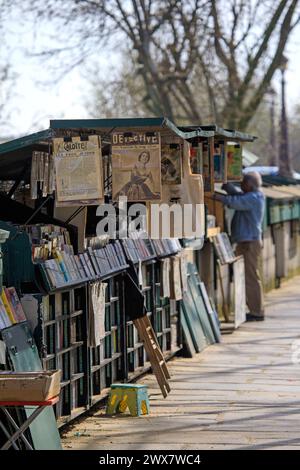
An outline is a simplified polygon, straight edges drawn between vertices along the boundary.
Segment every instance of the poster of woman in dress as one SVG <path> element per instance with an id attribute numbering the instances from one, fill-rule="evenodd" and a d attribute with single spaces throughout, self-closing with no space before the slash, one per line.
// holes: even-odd
<path id="1" fill-rule="evenodd" d="M 112 137 L 112 184 L 113 200 L 116 201 L 121 196 L 126 196 L 129 202 L 145 201 L 150 200 L 159 200 L 161 197 L 161 164 L 160 137 L 159 133 L 151 133 L 151 135 L 144 133 L 114 133 Z"/>

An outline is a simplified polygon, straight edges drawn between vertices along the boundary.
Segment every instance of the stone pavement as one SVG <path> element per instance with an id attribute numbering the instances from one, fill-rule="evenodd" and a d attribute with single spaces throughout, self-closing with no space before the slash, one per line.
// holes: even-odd
<path id="1" fill-rule="evenodd" d="M 246 323 L 231 335 L 224 335 L 222 343 L 209 347 L 192 359 L 176 358 L 168 363 L 172 377 L 170 394 L 165 400 L 161 395 L 153 375 L 149 374 L 138 382 L 148 384 L 151 400 L 150 415 L 139 418 L 133 418 L 127 415 L 105 417 L 105 409 L 100 409 L 83 419 L 64 434 L 62 442 L 65 449 L 111 450 L 116 449 L 171 449 L 175 450 L 202 449 L 300 449 L 300 276 L 284 284 L 283 287 L 268 294 L 266 298 L 266 322 Z M 291 359 L 299 360 L 299 365 Z"/>

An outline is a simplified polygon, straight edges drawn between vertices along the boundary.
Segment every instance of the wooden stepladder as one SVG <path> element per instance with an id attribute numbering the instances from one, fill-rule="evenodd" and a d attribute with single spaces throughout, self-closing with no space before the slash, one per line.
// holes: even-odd
<path id="1" fill-rule="evenodd" d="M 145 349 L 148 355 L 149 360 L 154 374 L 155 374 L 158 384 L 165 399 L 166 398 L 171 389 L 168 380 L 170 379 L 170 375 L 162 352 L 155 333 L 152 326 L 148 316 L 145 316 L 140 318 L 133 321 L 135 327 L 136 327 L 140 337 L 144 344 Z"/>

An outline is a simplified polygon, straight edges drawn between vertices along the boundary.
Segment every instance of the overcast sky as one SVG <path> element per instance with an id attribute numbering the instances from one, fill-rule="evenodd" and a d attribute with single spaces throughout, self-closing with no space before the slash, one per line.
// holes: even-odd
<path id="1" fill-rule="evenodd" d="M 22 26 L 18 27 L 18 22 L 13 22 L 17 19 L 12 18 L 12 26 L 9 32 L 9 40 L 14 49 L 11 59 L 13 70 L 17 77 L 9 109 L 9 117 L 4 128 L 2 128 L 1 137 L 20 136 L 28 133 L 47 128 L 49 124 L 49 119 L 73 118 L 88 118 L 89 114 L 85 106 L 86 99 L 88 92 L 88 85 L 86 78 L 82 76 L 79 70 L 74 70 L 58 83 L 51 83 L 52 79 L 50 70 L 45 61 L 41 63 L 40 59 L 28 57 L 25 53 L 25 49 L 35 50 L 36 45 L 47 44 L 47 35 L 36 37 L 31 28 Z M 300 102 L 300 89 L 299 85 L 300 69 L 300 26 L 291 38 L 285 55 L 289 58 L 287 77 L 288 110 L 291 115 L 294 106 Z M 112 56 L 104 51 L 98 59 L 100 68 L 104 77 L 108 74 L 112 61 Z M 279 92 L 279 72 L 277 72 L 273 81 L 275 87 Z M 118 62 L 115 56 L 113 62 Z M 99 119 L 102 113 L 99 112 Z"/>

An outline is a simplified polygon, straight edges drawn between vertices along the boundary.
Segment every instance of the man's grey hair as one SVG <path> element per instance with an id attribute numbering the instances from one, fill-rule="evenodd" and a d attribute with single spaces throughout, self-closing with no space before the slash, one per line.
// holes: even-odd
<path id="1" fill-rule="evenodd" d="M 244 175 L 244 181 L 251 185 L 253 189 L 259 189 L 262 185 L 262 180 L 261 176 L 258 172 L 254 171 L 253 172 L 249 172 Z"/>

